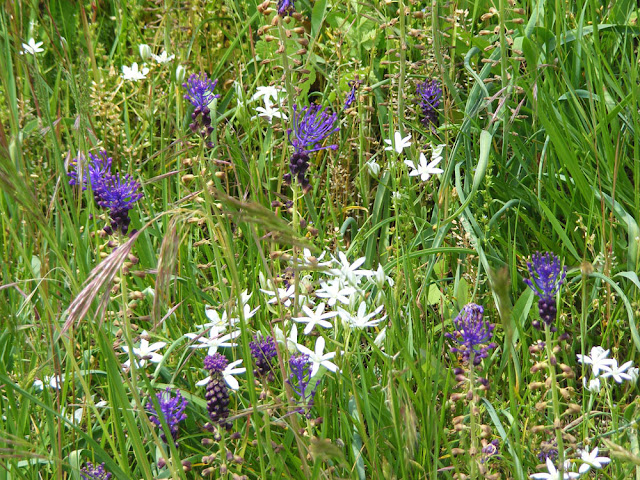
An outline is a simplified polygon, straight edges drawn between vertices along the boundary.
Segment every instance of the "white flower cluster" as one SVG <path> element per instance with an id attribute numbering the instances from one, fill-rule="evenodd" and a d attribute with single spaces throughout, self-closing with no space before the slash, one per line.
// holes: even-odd
<path id="1" fill-rule="evenodd" d="M 280 110 L 282 107 L 282 101 L 284 94 L 284 90 L 281 88 L 273 86 L 260 86 L 252 97 L 252 101 L 262 98 L 264 102 L 264 107 L 255 107 L 259 117 L 265 118 L 270 125 L 275 117 L 285 121 L 288 119 L 287 115 Z M 256 119 L 255 115 L 252 119 Z"/>
<path id="2" fill-rule="evenodd" d="M 637 380 L 639 371 L 638 368 L 633 367 L 633 363 L 629 361 L 619 366 L 617 360 L 608 358 L 610 350 L 606 350 L 600 346 L 596 346 L 591 349 L 590 355 L 577 355 L 578 362 L 582 364 L 591 366 L 592 378 L 588 379 L 583 376 L 583 384 L 586 389 L 593 393 L 599 393 L 602 387 L 601 379 L 612 378 L 619 384 L 626 380 L 631 381 Z"/>

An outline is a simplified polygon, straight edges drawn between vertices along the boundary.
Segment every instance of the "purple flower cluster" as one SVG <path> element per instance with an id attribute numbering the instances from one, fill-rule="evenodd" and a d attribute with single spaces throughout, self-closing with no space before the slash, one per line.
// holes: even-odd
<path id="1" fill-rule="evenodd" d="M 437 126 L 438 122 L 438 113 L 437 108 L 439 107 L 442 95 L 442 89 L 439 82 L 435 80 L 425 80 L 424 82 L 418 83 L 416 89 L 418 96 L 418 101 L 422 115 L 421 121 L 425 127 L 433 129 L 434 125 Z"/>
<path id="2" fill-rule="evenodd" d="M 324 149 L 337 149 L 337 145 L 321 146 L 321 142 L 340 129 L 337 124 L 337 114 L 330 114 L 319 105 L 311 105 L 298 110 L 298 105 L 293 105 L 293 129 L 288 130 L 289 140 L 296 150 L 290 159 L 290 173 L 285 175 L 285 182 L 289 185 L 295 176 L 306 194 L 310 188 L 309 180 L 306 174 L 309 166 L 309 154 Z"/>
<path id="3" fill-rule="evenodd" d="M 537 252 L 532 257 L 532 261 L 527 263 L 531 278 L 523 280 L 540 298 L 538 305 L 540 317 L 544 323 L 550 327 L 553 332 L 556 328 L 551 324 L 555 321 L 557 312 L 555 297 L 564 281 L 566 277 L 566 267 L 562 269 L 558 257 L 548 252 L 544 254 Z M 538 321 L 534 321 L 532 325 L 536 328 L 541 329 L 542 325 Z"/>
<path id="4" fill-rule="evenodd" d="M 279 17 L 291 16 L 295 11 L 294 0 L 278 0 L 278 5 L 277 9 Z"/>
<path id="5" fill-rule="evenodd" d="M 272 375 L 272 361 L 277 355 L 277 345 L 275 339 L 270 336 L 262 337 L 257 334 L 249 344 L 256 366 L 255 375 L 263 377 L 263 376 Z"/>
<path id="6" fill-rule="evenodd" d="M 315 385 L 309 392 L 310 375 L 312 363 L 308 355 L 301 354 L 292 356 L 289 360 L 289 365 L 291 372 L 289 379 L 287 381 L 292 388 L 293 392 L 299 397 L 299 401 L 304 405 L 297 410 L 301 413 L 310 410 L 313 405 L 315 395 L 319 381 Z"/>
<path id="7" fill-rule="evenodd" d="M 109 480 L 112 476 L 112 474 L 106 471 L 103 463 L 100 465 L 94 465 L 90 462 L 86 462 L 86 466 L 81 469 L 80 476 L 82 480 Z"/>
<path id="8" fill-rule="evenodd" d="M 178 424 L 187 418 L 185 411 L 188 401 L 182 397 L 179 390 L 176 391 L 176 395 L 174 397 L 168 386 L 165 391 L 157 393 L 156 397 L 160 407 L 160 412 L 156 411 L 155 407 L 150 400 L 145 407 L 153 414 L 150 418 L 153 423 L 162 429 L 162 420 L 166 423 L 170 429 L 173 440 L 177 440 L 178 430 Z M 160 438 L 167 444 L 167 439 L 163 431 Z"/>
<path id="9" fill-rule="evenodd" d="M 217 80 L 209 79 L 206 73 L 192 74 L 182 86 L 188 91 L 183 97 L 190 101 L 195 108 L 192 117 L 193 122 L 189 125 L 192 132 L 197 133 L 204 139 L 208 138 L 213 130 L 211 123 L 210 111 L 209 104 L 215 99 L 221 96 L 212 92 L 217 84 Z M 210 142 L 206 145 L 210 148 L 214 145 Z"/>
<path id="10" fill-rule="evenodd" d="M 231 423 L 227 421 L 229 414 L 229 395 L 228 388 L 223 376 L 224 371 L 228 365 L 228 361 L 225 356 L 219 353 L 206 356 L 204 360 L 204 368 L 209 371 L 210 375 L 209 383 L 207 383 L 205 397 L 207 401 L 207 409 L 212 422 L 228 429 L 231 427 Z"/>
<path id="11" fill-rule="evenodd" d="M 454 334 L 448 333 L 445 334 L 446 337 L 456 341 L 460 344 L 460 347 L 452 347 L 451 351 L 455 353 L 461 353 L 465 362 L 472 358 L 473 364 L 478 366 L 482 360 L 488 356 L 488 351 L 498 346 L 494 342 L 489 343 L 493 335 L 494 325 L 483 319 L 483 307 L 473 303 L 470 303 L 464 307 L 460 314 L 452 321 L 456 330 Z"/>
<path id="12" fill-rule="evenodd" d="M 111 174 L 112 158 L 103 150 L 97 155 L 90 153 L 87 165 L 83 169 L 81 165 L 85 159 L 82 154 L 71 162 L 72 170 L 68 172 L 70 185 L 80 185 L 84 191 L 90 184 L 96 204 L 102 208 L 107 209 L 111 218 L 111 224 L 104 228 L 108 235 L 118 230 L 126 235 L 130 223 L 129 212 L 136 201 L 142 198 L 143 194 L 137 192 L 141 185 L 128 175 Z M 78 174 L 83 171 L 82 179 Z"/>

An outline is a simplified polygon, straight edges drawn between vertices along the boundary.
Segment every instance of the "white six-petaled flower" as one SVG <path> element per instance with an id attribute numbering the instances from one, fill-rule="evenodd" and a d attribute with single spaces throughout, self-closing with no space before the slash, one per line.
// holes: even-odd
<path id="1" fill-rule="evenodd" d="M 314 311 L 306 306 L 302 306 L 302 310 L 305 315 L 304 317 L 297 317 L 292 319 L 299 323 L 305 323 L 307 324 L 303 332 L 306 335 L 310 334 L 314 327 L 318 325 L 324 328 L 332 328 L 333 324 L 326 319 L 335 317 L 339 313 L 334 311 L 324 312 L 326 306 L 324 302 L 318 305 Z"/>
<path id="2" fill-rule="evenodd" d="M 362 257 L 356 260 L 352 263 L 349 262 L 346 256 L 343 252 L 338 252 L 338 258 L 335 259 L 337 268 L 331 270 L 330 273 L 344 280 L 351 285 L 358 285 L 360 282 L 362 277 L 373 275 L 373 271 L 361 269 L 359 267 L 364 264 L 366 258 Z"/>
<path id="3" fill-rule="evenodd" d="M 578 362 L 584 364 L 591 365 L 594 377 L 598 377 L 601 371 L 604 372 L 610 371 L 612 366 L 615 364 L 617 365 L 617 361 L 613 359 L 609 359 L 608 357 L 610 350 L 606 350 L 600 346 L 595 346 L 591 348 L 590 355 L 577 354 Z"/>
<path id="4" fill-rule="evenodd" d="M 320 288 L 315 291 L 316 296 L 327 300 L 328 305 L 332 307 L 338 302 L 345 304 L 349 304 L 352 296 L 356 292 L 355 288 L 349 286 L 345 286 L 341 278 L 337 278 L 327 282 L 321 283 Z"/>
<path id="5" fill-rule="evenodd" d="M 268 101 L 265 101 L 265 107 L 256 107 L 256 111 L 259 117 L 265 118 L 271 125 L 273 118 L 278 118 L 286 121 L 288 118 L 286 114 L 280 111 L 278 107 L 274 107 L 272 103 Z M 252 119 L 256 119 L 255 115 Z"/>
<path id="6" fill-rule="evenodd" d="M 234 390 L 239 390 L 239 381 L 233 376 L 247 372 L 245 367 L 235 368 L 242 362 L 242 358 L 229 364 L 222 373 L 223 378 L 229 387 Z M 210 379 L 208 375 L 205 379 L 196 382 L 196 386 L 206 386 Z"/>
<path id="7" fill-rule="evenodd" d="M 530 478 L 534 480 L 571 480 L 579 478 L 580 474 L 576 472 L 567 471 L 570 466 L 570 463 L 566 462 L 565 465 L 564 473 L 562 474 L 559 472 L 549 457 L 546 462 L 548 473 L 541 473 L 531 474 Z"/>
<path id="8" fill-rule="evenodd" d="M 428 181 L 431 175 L 435 175 L 443 173 L 442 169 L 435 167 L 442 159 L 442 157 L 433 157 L 431 162 L 427 163 L 427 159 L 424 153 L 420 153 L 419 164 L 416 166 L 413 161 L 407 160 L 404 161 L 405 164 L 412 169 L 409 173 L 410 176 L 420 176 L 421 181 Z"/>
<path id="9" fill-rule="evenodd" d="M 602 376 L 604 378 L 612 377 L 617 383 L 621 383 L 625 380 L 632 380 L 632 376 L 626 371 L 633 365 L 633 361 L 629 361 L 619 366 L 616 359 L 614 359 L 609 371 L 605 371 Z"/>
<path id="10" fill-rule="evenodd" d="M 44 42 L 37 42 L 32 38 L 30 38 L 27 44 L 23 43 L 22 42 L 22 46 L 23 50 L 19 54 L 23 54 L 27 53 L 32 55 L 36 55 L 38 53 L 44 52 L 44 49 L 41 48 Z"/>
<path id="11" fill-rule="evenodd" d="M 273 101 L 279 103 L 280 96 L 284 93 L 284 89 L 279 87 L 271 86 L 259 86 L 254 94 L 251 98 L 251 100 L 256 100 L 262 97 L 265 104 L 270 103 Z"/>
<path id="12" fill-rule="evenodd" d="M 320 337 L 316 340 L 315 349 L 316 350 L 312 351 L 304 345 L 298 345 L 298 349 L 302 354 L 308 355 L 309 359 L 312 363 L 310 374 L 310 378 L 315 376 L 318 372 L 321 366 L 322 366 L 333 372 L 339 371 L 338 367 L 331 361 L 335 356 L 337 352 L 324 353 L 325 341 L 323 337 Z"/>
<path id="13" fill-rule="evenodd" d="M 395 150 L 399 154 L 401 154 L 403 150 L 411 145 L 411 135 L 407 135 L 404 139 L 398 130 L 394 135 L 394 140 L 389 139 L 385 139 L 384 142 L 388 145 L 385 149 L 385 151 L 390 151 Z"/>
<path id="14" fill-rule="evenodd" d="M 175 54 L 169 55 L 168 55 L 166 51 L 162 50 L 164 51 L 159 55 L 153 54 L 152 52 L 151 57 L 158 63 L 163 64 L 169 62 L 175 58 Z"/>
<path id="15" fill-rule="evenodd" d="M 373 318 L 383 310 L 384 306 L 382 305 L 377 308 L 371 313 L 367 314 L 367 305 L 365 301 L 362 301 L 359 306 L 355 314 L 350 313 L 339 307 L 338 308 L 341 317 L 348 327 L 360 329 L 376 326 L 386 318 L 386 314 L 382 317 L 375 319 Z"/>
<path id="16" fill-rule="evenodd" d="M 583 463 L 579 468 L 579 473 L 582 474 L 587 473 L 591 468 L 600 469 L 606 464 L 610 463 L 611 459 L 607 457 L 599 457 L 598 454 L 599 450 L 596 446 L 590 453 L 588 450 L 578 451 L 581 455 L 581 459 Z"/>
<path id="17" fill-rule="evenodd" d="M 140 344 L 139 348 L 133 347 L 132 352 L 129 352 L 129 347 L 125 345 L 121 346 L 122 350 L 126 353 L 132 353 L 136 358 L 136 366 L 141 367 L 145 365 L 147 360 L 153 363 L 158 363 L 162 361 L 163 356 L 155 352 L 167 345 L 166 342 L 157 342 L 150 344 L 146 337 L 149 337 L 146 330 L 141 333 Z M 130 367 L 131 363 L 131 357 L 123 365 L 126 367 Z"/>
<path id="18" fill-rule="evenodd" d="M 200 343 L 191 345 L 191 348 L 208 348 L 208 355 L 214 355 L 220 347 L 232 347 L 238 345 L 230 340 L 232 340 L 240 336 L 240 331 L 238 330 L 225 335 L 220 335 L 224 331 L 213 328 L 211 328 L 206 336 L 204 333 L 189 333 L 185 334 L 185 337 Z"/>
<path id="19" fill-rule="evenodd" d="M 148 67 L 144 67 L 140 70 L 137 62 L 134 62 L 131 67 L 123 65 L 122 70 L 123 71 L 122 78 L 125 80 L 131 80 L 136 81 L 147 78 L 145 77 L 149 71 Z"/>

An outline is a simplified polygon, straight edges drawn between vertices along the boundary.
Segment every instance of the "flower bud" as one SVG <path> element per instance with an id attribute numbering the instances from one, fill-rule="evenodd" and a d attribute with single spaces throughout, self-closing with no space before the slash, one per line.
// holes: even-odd
<path id="1" fill-rule="evenodd" d="M 143 61 L 145 61 L 149 59 L 152 53 L 150 48 L 149 45 L 145 44 L 140 44 L 139 47 L 139 53 Z"/>
<path id="2" fill-rule="evenodd" d="M 181 64 L 177 66 L 175 76 L 176 74 L 176 82 L 181 85 L 184 80 L 186 72 L 186 70 Z"/>

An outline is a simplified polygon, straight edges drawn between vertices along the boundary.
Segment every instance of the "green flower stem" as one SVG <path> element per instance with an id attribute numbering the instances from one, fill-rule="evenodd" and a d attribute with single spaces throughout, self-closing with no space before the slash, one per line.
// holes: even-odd
<path id="1" fill-rule="evenodd" d="M 551 380 L 552 403 L 553 411 L 553 418 L 554 430 L 557 442 L 558 456 L 558 461 L 561 469 L 564 469 L 564 448 L 561 428 L 556 429 L 555 425 L 560 422 L 560 404 L 559 400 L 557 378 L 555 365 L 552 365 L 553 352 L 551 347 L 552 341 L 550 326 L 545 323 L 545 335 L 549 372 Z"/>

